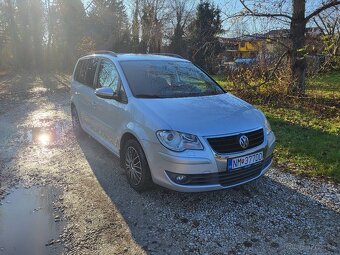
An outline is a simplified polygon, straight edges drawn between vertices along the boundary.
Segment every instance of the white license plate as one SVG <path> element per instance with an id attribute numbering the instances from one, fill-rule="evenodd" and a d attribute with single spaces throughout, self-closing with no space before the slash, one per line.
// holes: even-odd
<path id="1" fill-rule="evenodd" d="M 256 163 L 263 161 L 263 151 L 244 156 L 231 159 L 228 160 L 228 169 L 231 170 L 249 166 Z"/>

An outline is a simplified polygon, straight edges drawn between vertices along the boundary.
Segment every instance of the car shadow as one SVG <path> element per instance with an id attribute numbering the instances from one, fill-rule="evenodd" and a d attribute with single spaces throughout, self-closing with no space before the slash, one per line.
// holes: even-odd
<path id="1" fill-rule="evenodd" d="M 305 195 L 294 189 L 267 176 L 237 188 L 211 192 L 199 193 L 181 193 L 158 187 L 143 193 L 138 193 L 129 187 L 123 170 L 119 165 L 119 159 L 90 137 L 84 136 L 78 143 L 101 186 L 114 205 L 120 212 L 130 229 L 132 235 L 136 242 L 149 254 L 181 254 L 185 253 L 234 254 L 241 252 L 263 252 L 269 254 L 274 252 L 294 254 L 303 252 L 321 254 L 328 250 L 335 252 L 339 251 L 339 239 L 340 219 L 338 213 L 309 196 Z"/>

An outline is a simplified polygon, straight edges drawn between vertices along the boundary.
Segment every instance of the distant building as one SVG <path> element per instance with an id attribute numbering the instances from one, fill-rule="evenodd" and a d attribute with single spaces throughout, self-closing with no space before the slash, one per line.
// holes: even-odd
<path id="1" fill-rule="evenodd" d="M 232 62 L 238 59 L 252 59 L 256 58 L 259 54 L 269 43 L 265 39 L 257 37 L 247 36 L 235 38 L 220 38 L 220 42 L 224 45 L 225 51 L 223 51 L 220 57 L 224 62 Z"/>
<path id="2" fill-rule="evenodd" d="M 225 49 L 219 56 L 220 62 L 222 67 L 229 67 L 235 65 L 235 59 L 258 59 L 270 57 L 275 52 L 275 48 L 277 45 L 275 41 L 279 40 L 285 44 L 289 44 L 290 33 L 290 29 L 275 29 L 277 30 L 272 30 L 266 33 L 261 34 L 245 35 L 240 37 L 230 38 L 226 38 L 220 37 L 219 39 L 221 43 Z M 320 51 L 320 42 L 321 32 L 319 28 L 316 27 L 306 28 L 306 41 L 308 44 L 307 50 L 310 55 L 317 55 L 318 51 Z M 248 63 L 252 63 L 255 61 L 243 61 Z"/>

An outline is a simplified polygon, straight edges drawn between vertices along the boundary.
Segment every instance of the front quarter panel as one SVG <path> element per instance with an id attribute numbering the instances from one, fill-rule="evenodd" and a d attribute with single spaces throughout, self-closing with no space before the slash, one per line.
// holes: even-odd
<path id="1" fill-rule="evenodd" d="M 163 129 L 170 129 L 171 127 L 155 116 L 140 104 L 140 102 L 137 98 L 130 97 L 126 113 L 127 113 L 126 123 L 122 127 L 120 131 L 119 139 L 119 143 L 124 134 L 129 133 L 135 136 L 144 149 L 145 140 L 152 143 L 159 143 L 159 142 L 156 136 L 156 131 Z"/>

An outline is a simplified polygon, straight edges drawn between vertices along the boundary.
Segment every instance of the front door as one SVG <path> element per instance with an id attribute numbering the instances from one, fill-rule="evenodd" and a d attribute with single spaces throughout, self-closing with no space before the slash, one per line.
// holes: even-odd
<path id="1" fill-rule="evenodd" d="M 113 62 L 108 59 L 102 59 L 99 65 L 99 67 L 96 84 L 97 84 L 97 88 L 106 87 L 111 87 L 118 97 L 115 99 L 106 99 L 97 97 L 94 107 L 94 112 L 97 119 L 96 129 L 96 133 L 100 135 L 103 140 L 104 144 L 110 147 L 114 152 L 118 154 L 119 150 L 118 137 L 120 128 L 123 121 L 124 115 L 126 108 L 126 104 L 122 98 L 122 93 L 121 80 L 119 76 L 118 72 Z"/>

